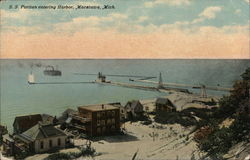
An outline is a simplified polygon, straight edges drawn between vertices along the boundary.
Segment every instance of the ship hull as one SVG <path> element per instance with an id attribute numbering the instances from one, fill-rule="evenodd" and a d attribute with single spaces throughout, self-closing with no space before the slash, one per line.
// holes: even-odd
<path id="1" fill-rule="evenodd" d="M 44 71 L 44 75 L 55 76 L 61 76 L 62 75 L 61 71 L 58 71 L 55 70 L 51 71 Z"/>

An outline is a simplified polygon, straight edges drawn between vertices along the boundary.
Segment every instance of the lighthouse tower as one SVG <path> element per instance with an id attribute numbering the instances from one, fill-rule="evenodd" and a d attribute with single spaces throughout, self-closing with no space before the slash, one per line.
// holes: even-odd
<path id="1" fill-rule="evenodd" d="M 28 76 L 28 83 L 30 84 L 34 84 L 35 83 L 35 79 L 33 73 L 31 72 Z"/>
<path id="2" fill-rule="evenodd" d="M 164 88 L 162 80 L 162 76 L 160 71 L 159 76 L 158 89 Z"/>

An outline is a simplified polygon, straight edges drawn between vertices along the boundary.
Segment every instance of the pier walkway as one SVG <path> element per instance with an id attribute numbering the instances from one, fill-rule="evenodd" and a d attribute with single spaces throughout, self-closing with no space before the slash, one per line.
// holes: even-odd
<path id="1" fill-rule="evenodd" d="M 192 85 L 186 84 L 170 83 L 162 83 L 163 85 L 168 86 L 183 87 L 185 87 L 197 89 L 201 89 L 203 87 L 200 85 Z M 225 91 L 231 91 L 232 89 L 232 88 L 216 87 L 209 86 L 205 86 L 205 88 L 210 90 Z M 145 80 L 134 80 L 132 81 L 138 82 L 149 83 L 153 84 L 157 84 L 159 83 L 155 81 Z"/>

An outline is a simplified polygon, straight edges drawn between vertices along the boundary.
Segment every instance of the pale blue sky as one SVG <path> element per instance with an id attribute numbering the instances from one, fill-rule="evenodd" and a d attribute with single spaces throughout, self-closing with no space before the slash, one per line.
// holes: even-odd
<path id="1" fill-rule="evenodd" d="M 123 24 L 145 26 L 152 25 L 157 26 L 181 23 L 180 27 L 187 28 L 191 26 L 212 26 L 219 27 L 228 26 L 249 25 L 249 3 L 245 0 L 139 0 L 135 1 L 129 0 L 120 0 L 116 1 L 112 0 L 80 1 L 71 1 L 8 1 L 2 2 L 2 6 L 1 8 L 3 12 L 2 23 L 2 30 L 8 30 L 12 27 L 39 27 L 38 32 L 50 32 L 54 30 L 56 24 L 65 23 L 74 21 L 74 19 L 84 17 L 103 17 L 103 20 L 95 24 L 95 27 L 106 28 L 117 26 Z M 65 4 L 83 4 L 96 3 L 101 5 L 106 4 L 114 4 L 116 8 L 115 10 L 32 10 L 28 9 L 10 10 L 9 5 L 14 5 L 18 4 L 19 6 L 23 5 L 44 5 L 48 4 L 52 5 Z M 116 17 L 116 20 L 105 20 L 104 17 L 108 17 L 113 13 L 125 16 L 125 18 Z M 81 26 L 84 27 L 89 27 L 88 24 Z M 118 27 L 121 32 L 124 29 Z M 197 22 L 193 22 L 198 19 L 200 19 Z M 79 28 L 75 28 L 76 32 Z M 70 32 L 74 32 L 73 28 Z M 206 12 L 206 15 L 201 13 Z"/>

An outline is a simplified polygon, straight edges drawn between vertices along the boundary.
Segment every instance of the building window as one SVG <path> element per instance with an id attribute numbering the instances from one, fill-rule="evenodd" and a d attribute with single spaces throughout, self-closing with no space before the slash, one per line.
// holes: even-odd
<path id="1" fill-rule="evenodd" d="M 102 130 L 103 135 L 106 131 L 106 127 L 103 127 Z"/>
<path id="2" fill-rule="evenodd" d="M 98 127 L 97 129 L 97 133 L 100 134 L 101 132 L 101 128 Z"/>
<path id="3" fill-rule="evenodd" d="M 44 147 L 44 142 L 42 140 L 40 143 L 40 148 L 43 149 Z"/>
<path id="4" fill-rule="evenodd" d="M 112 111 L 112 117 L 116 116 L 115 115 L 115 111 Z"/>
<path id="5" fill-rule="evenodd" d="M 113 117 L 112 122 L 112 124 L 115 124 L 115 119 Z"/>
<path id="6" fill-rule="evenodd" d="M 61 140 L 62 139 L 58 138 L 58 146 L 62 145 L 61 144 Z"/>
<path id="7" fill-rule="evenodd" d="M 105 112 L 102 112 L 102 118 L 105 118 Z"/>
<path id="8" fill-rule="evenodd" d="M 101 115 L 99 111 L 97 114 L 97 118 L 100 119 Z"/>
<path id="9" fill-rule="evenodd" d="M 49 140 L 49 147 L 52 147 L 52 140 Z"/>
<path id="10" fill-rule="evenodd" d="M 107 125 L 110 125 L 111 123 L 111 119 L 107 119 Z"/>
<path id="11" fill-rule="evenodd" d="M 101 120 L 97 120 L 97 126 L 100 126 L 101 124 Z"/>
<path id="12" fill-rule="evenodd" d="M 101 125 L 105 125 L 105 120 L 102 120 L 101 123 Z"/>

